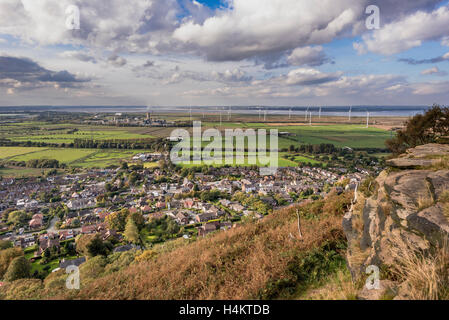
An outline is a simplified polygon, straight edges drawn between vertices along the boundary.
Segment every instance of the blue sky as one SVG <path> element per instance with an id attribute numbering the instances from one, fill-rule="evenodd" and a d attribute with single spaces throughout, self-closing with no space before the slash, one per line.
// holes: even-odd
<path id="1" fill-rule="evenodd" d="M 70 105 L 210 105 L 341 105 L 352 104 L 415 105 L 447 104 L 449 92 L 449 1 L 423 0 L 408 2 L 385 0 L 323 0 L 318 3 L 310 0 L 235 0 L 223 1 L 201 0 L 129 0 L 126 5 L 120 0 L 12 0 L 0 3 L 0 79 L 1 105 L 47 104 Z M 377 30 L 366 29 L 366 7 L 372 4 L 379 6 L 381 24 Z M 66 22 L 74 17 L 66 14 L 66 8 L 75 3 L 80 13 L 80 30 L 68 30 Z"/>

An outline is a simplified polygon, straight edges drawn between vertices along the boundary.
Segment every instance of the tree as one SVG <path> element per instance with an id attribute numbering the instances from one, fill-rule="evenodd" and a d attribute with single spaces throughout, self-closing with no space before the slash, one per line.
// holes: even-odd
<path id="1" fill-rule="evenodd" d="M 23 256 L 21 256 L 14 258 L 14 259 L 9 266 L 6 273 L 4 277 L 4 280 L 11 282 L 20 279 L 29 278 L 31 274 L 31 265 L 29 261 Z"/>
<path id="2" fill-rule="evenodd" d="M 109 244 L 102 241 L 98 234 L 93 235 L 82 235 L 76 238 L 76 251 L 81 254 L 86 256 L 93 257 L 100 255 L 106 256 L 109 252 L 111 248 L 110 248 Z"/>
<path id="3" fill-rule="evenodd" d="M 133 172 L 128 176 L 129 184 L 131 185 L 135 185 L 135 184 L 138 180 L 139 179 L 139 175 L 135 172 Z"/>
<path id="4" fill-rule="evenodd" d="M 121 165 L 121 169 L 123 170 L 127 170 L 128 168 L 128 163 L 126 162 L 122 162 Z"/>
<path id="5" fill-rule="evenodd" d="M 140 240 L 139 235 L 139 231 L 133 219 L 128 219 L 128 222 L 127 222 L 124 234 L 127 241 L 128 241 L 135 244 L 139 243 Z"/>
<path id="6" fill-rule="evenodd" d="M 0 253 L 0 279 L 3 277 L 13 259 L 20 256 L 23 256 L 23 251 L 19 248 L 8 248 L 10 249 L 1 250 Z"/>
<path id="7" fill-rule="evenodd" d="M 9 249 L 7 248 L 12 248 L 12 242 L 8 241 L 0 240 L 0 250 Z"/>
<path id="8" fill-rule="evenodd" d="M 125 209 L 120 210 L 122 211 L 116 212 L 115 212 L 107 216 L 105 220 L 109 228 L 118 231 L 122 232 L 125 228 L 126 224 L 126 220 L 129 214 L 129 210 Z"/>
<path id="9" fill-rule="evenodd" d="M 135 213 L 130 213 L 127 219 L 127 221 L 131 219 L 132 219 L 139 230 L 141 230 L 145 225 L 145 219 L 141 213 L 139 212 L 133 212 Z"/>
<path id="10" fill-rule="evenodd" d="M 18 226 L 23 224 L 26 222 L 27 218 L 27 216 L 25 212 L 21 211 L 12 211 L 8 216 L 8 223 L 14 225 L 14 226 Z"/>
<path id="11" fill-rule="evenodd" d="M 110 250 L 109 246 L 104 242 L 102 240 L 99 236 L 100 235 L 95 235 L 95 236 L 87 245 L 88 255 L 92 257 L 99 256 L 97 255 L 107 256 Z"/>

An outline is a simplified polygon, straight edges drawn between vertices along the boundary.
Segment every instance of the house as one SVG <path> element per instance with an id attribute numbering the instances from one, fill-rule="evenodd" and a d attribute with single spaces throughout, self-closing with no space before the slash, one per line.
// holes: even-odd
<path id="1" fill-rule="evenodd" d="M 187 214 L 183 212 L 179 212 L 179 213 L 175 215 L 175 219 L 178 224 L 181 225 L 185 225 L 189 224 L 189 218 L 188 214 Z"/>
<path id="2" fill-rule="evenodd" d="M 198 228 L 198 236 L 202 237 L 206 236 L 206 235 L 216 231 L 219 225 L 219 223 L 214 222 L 212 223 L 207 223 Z"/>
<path id="3" fill-rule="evenodd" d="M 230 204 L 229 208 L 234 211 L 238 213 L 243 212 L 243 211 L 245 208 L 244 206 L 238 203 L 234 203 Z"/>
<path id="4" fill-rule="evenodd" d="M 42 227 L 42 220 L 34 220 L 34 219 L 29 222 L 29 227 L 32 229 L 38 229 Z"/>
<path id="5" fill-rule="evenodd" d="M 59 240 L 62 241 L 72 239 L 74 238 L 75 234 L 73 230 L 64 230 L 59 232 Z"/>
<path id="6" fill-rule="evenodd" d="M 55 238 L 54 235 L 49 235 L 48 238 L 41 241 L 40 242 L 39 248 L 38 255 L 40 255 L 47 249 L 56 248 L 58 251 L 60 248 L 60 243 L 59 238 Z"/>
<path id="7" fill-rule="evenodd" d="M 220 227 L 221 230 L 227 230 L 232 228 L 232 223 L 230 222 L 221 222 Z"/>
<path id="8" fill-rule="evenodd" d="M 166 207 L 166 206 L 165 202 L 162 202 L 160 201 L 156 203 L 156 208 L 159 209 L 165 209 Z"/>
<path id="9" fill-rule="evenodd" d="M 220 203 L 221 204 L 226 207 L 229 207 L 227 206 L 231 205 L 231 201 L 226 199 L 223 199 L 219 201 Z"/>
<path id="10" fill-rule="evenodd" d="M 97 227 L 94 225 L 88 225 L 86 226 L 82 226 L 81 231 L 82 234 L 92 234 L 96 233 L 96 231 Z"/>
<path id="11" fill-rule="evenodd" d="M 39 201 L 33 200 L 31 201 L 30 201 L 26 203 L 25 204 L 25 208 L 28 209 L 32 209 L 37 208 L 38 204 L 38 202 Z"/>
<path id="12" fill-rule="evenodd" d="M 32 229 L 37 229 L 42 227 L 43 225 L 43 215 L 41 214 L 36 214 L 34 215 L 33 215 L 32 219 L 29 223 L 29 227 Z"/>
<path id="13" fill-rule="evenodd" d="M 194 206 L 195 202 L 193 199 L 185 199 L 183 202 L 184 207 L 187 208 L 191 209 Z"/>
<path id="14" fill-rule="evenodd" d="M 71 200 L 66 204 L 69 209 L 72 210 L 80 210 L 90 208 L 92 208 L 96 206 L 96 202 L 95 199 L 91 199 L 87 198 L 88 199 L 83 199 Z"/>
<path id="15" fill-rule="evenodd" d="M 114 239 L 120 240 L 120 236 L 115 230 L 109 229 L 105 230 L 100 231 L 102 238 L 103 241 Z"/>
<path id="16" fill-rule="evenodd" d="M 127 244 L 129 245 L 125 245 L 117 247 L 113 250 L 114 253 L 119 252 L 126 252 L 135 249 L 140 250 L 141 248 L 142 247 L 131 244 Z"/>
<path id="17" fill-rule="evenodd" d="M 60 262 L 59 267 L 61 269 L 65 269 L 69 267 L 70 266 L 74 266 L 78 267 L 85 262 L 86 262 L 86 258 L 84 257 L 80 257 L 82 258 L 79 258 L 71 260 L 66 260 L 64 259 Z"/>
<path id="18" fill-rule="evenodd" d="M 196 222 L 200 223 L 202 222 L 206 222 L 217 218 L 217 216 L 211 212 L 207 212 L 205 213 L 196 215 L 195 218 Z"/>

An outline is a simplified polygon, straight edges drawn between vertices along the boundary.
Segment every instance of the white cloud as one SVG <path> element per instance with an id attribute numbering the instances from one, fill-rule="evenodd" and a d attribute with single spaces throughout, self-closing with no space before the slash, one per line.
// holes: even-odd
<path id="1" fill-rule="evenodd" d="M 443 94 L 447 94 L 447 88 L 449 87 L 449 83 L 448 81 L 444 81 L 442 82 L 418 83 L 412 85 L 413 89 L 413 94 L 416 95 L 432 95 Z"/>
<path id="2" fill-rule="evenodd" d="M 363 1 L 357 2 L 350 0 L 321 0 L 318 6 L 316 1 L 281 0 L 233 0 L 231 9 L 223 10 L 213 17 L 206 19 L 202 25 L 191 21 L 184 22 L 173 34 L 174 38 L 205 52 L 208 59 L 216 61 L 233 60 L 240 60 L 258 55 L 269 54 L 308 45 L 320 44 L 328 42 L 352 27 L 357 19 L 363 12 Z"/>
<path id="3" fill-rule="evenodd" d="M 361 53 L 368 51 L 388 55 L 395 54 L 412 48 L 421 46 L 426 41 L 433 41 L 431 40 L 447 42 L 447 33 L 449 29 L 449 6 L 445 6 L 431 12 L 420 11 L 384 26 L 379 30 L 374 31 L 370 34 L 363 36 L 364 45 L 358 44 L 353 46 Z"/>
<path id="4" fill-rule="evenodd" d="M 245 72 L 237 68 L 233 70 L 226 70 L 225 72 L 221 72 L 213 71 L 212 74 L 213 78 L 217 80 L 217 81 L 230 82 L 242 82 L 251 81 L 252 77 L 247 75 Z"/>
<path id="5" fill-rule="evenodd" d="M 331 61 L 326 55 L 323 51 L 323 49 L 321 46 L 313 47 L 307 46 L 309 47 L 297 48 L 288 56 L 287 61 L 290 65 L 299 66 L 307 66 L 314 67 L 319 66 Z"/>
<path id="6" fill-rule="evenodd" d="M 79 51 L 66 51 L 62 53 L 61 56 L 69 59 L 73 59 L 78 60 L 84 62 L 89 62 L 96 63 L 96 58 L 91 55 L 87 53 Z"/>
<path id="7" fill-rule="evenodd" d="M 120 0 L 97 1 L 85 0 L 79 0 L 75 2 L 80 11 L 80 30 L 68 30 L 66 26 L 66 9 L 69 5 L 73 5 L 74 1 L 70 0 L 1 0 L 0 5 L 0 33 L 9 34 L 20 37 L 22 40 L 35 41 L 41 44 L 79 44 L 103 48 L 135 51 L 151 49 L 151 41 L 159 42 L 163 35 L 168 35 L 178 24 L 176 15 L 179 9 L 176 0 L 161 1 L 157 0 L 129 0 L 125 3 Z"/>
<path id="8" fill-rule="evenodd" d="M 421 73 L 421 75 L 435 75 L 444 76 L 448 74 L 444 71 L 442 71 L 437 67 L 436 66 L 429 69 L 423 70 Z"/>
<path id="9" fill-rule="evenodd" d="M 337 80 L 342 74 L 340 73 L 323 73 L 316 69 L 312 69 L 300 68 L 301 69 L 296 69 L 289 72 L 286 78 L 286 84 L 291 85 L 314 85 Z"/>
<path id="10" fill-rule="evenodd" d="M 107 61 L 112 65 L 115 67 L 121 67 L 127 64 L 127 60 L 126 59 L 115 54 L 108 57 Z"/>

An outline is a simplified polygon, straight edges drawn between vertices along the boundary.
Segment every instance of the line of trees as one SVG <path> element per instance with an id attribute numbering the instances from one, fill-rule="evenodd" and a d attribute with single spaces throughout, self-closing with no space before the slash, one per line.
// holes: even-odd
<path id="1" fill-rule="evenodd" d="M 75 139 L 74 142 L 68 143 L 51 143 L 39 141 L 40 142 L 32 141 L 13 141 L 9 139 L 0 139 L 0 146 L 17 147 L 45 147 L 68 148 L 78 148 L 101 149 L 113 149 L 152 150 L 161 152 L 169 150 L 171 143 L 161 138 L 157 139 L 122 140 L 102 140 L 80 139 Z"/>
<path id="2" fill-rule="evenodd" d="M 58 160 L 52 159 L 32 159 L 25 162 L 26 161 L 12 161 L 14 160 L 7 161 L 2 163 L 2 165 L 6 164 L 7 165 L 19 167 L 36 168 L 49 168 L 53 169 L 62 168 L 66 168 L 66 164 L 61 164 Z"/>

